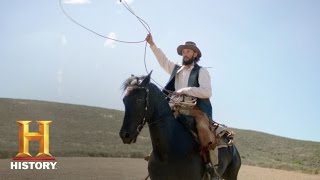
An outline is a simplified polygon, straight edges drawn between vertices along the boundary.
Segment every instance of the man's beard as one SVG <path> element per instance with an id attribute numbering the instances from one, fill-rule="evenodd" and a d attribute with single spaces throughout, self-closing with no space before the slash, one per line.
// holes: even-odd
<path id="1" fill-rule="evenodd" d="M 195 58 L 191 57 L 193 58 L 189 59 L 187 57 L 183 57 L 182 64 L 185 65 L 189 65 L 193 63 Z"/>

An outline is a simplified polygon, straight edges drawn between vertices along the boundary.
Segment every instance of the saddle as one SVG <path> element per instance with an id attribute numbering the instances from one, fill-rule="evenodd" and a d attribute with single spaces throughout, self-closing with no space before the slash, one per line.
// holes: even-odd
<path id="1" fill-rule="evenodd" d="M 218 142 L 217 146 L 224 144 L 228 145 L 232 145 L 234 142 L 234 138 L 235 134 L 233 131 L 229 131 L 227 126 L 224 125 L 214 121 L 210 121 L 212 122 L 209 122 L 210 127 L 209 127 L 211 131 L 219 142 Z M 197 142 L 199 142 L 197 133 L 196 123 L 193 117 L 192 116 L 184 115 L 179 115 L 176 119 L 186 128 L 190 131 Z M 223 140 L 222 141 L 222 142 L 219 141 Z"/>

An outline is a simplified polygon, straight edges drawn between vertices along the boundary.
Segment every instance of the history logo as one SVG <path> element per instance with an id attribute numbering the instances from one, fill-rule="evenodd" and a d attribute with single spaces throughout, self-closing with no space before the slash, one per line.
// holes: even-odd
<path id="1" fill-rule="evenodd" d="M 39 132 L 29 132 L 29 125 L 32 121 L 17 121 L 19 128 L 19 151 L 17 155 L 13 158 L 10 164 L 10 169 L 20 169 L 24 170 L 33 169 L 57 169 L 57 163 L 54 157 L 50 154 L 49 149 L 49 127 L 52 121 L 37 121 L 39 128 Z M 29 141 L 39 141 L 39 151 L 38 153 L 34 158 L 29 152 Z"/>

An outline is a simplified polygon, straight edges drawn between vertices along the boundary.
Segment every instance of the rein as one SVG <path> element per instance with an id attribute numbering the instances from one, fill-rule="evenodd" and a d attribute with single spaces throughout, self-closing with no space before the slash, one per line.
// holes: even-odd
<path id="1" fill-rule="evenodd" d="M 137 129 L 137 133 L 139 134 L 146 123 L 147 121 L 146 117 L 148 109 L 149 103 L 149 89 L 145 87 L 136 87 L 139 89 L 145 89 L 146 91 L 146 105 L 144 109 L 145 109 L 144 112 L 144 116 L 142 120 L 141 124 L 138 125 Z"/>
<path id="2" fill-rule="evenodd" d="M 137 87 L 132 87 L 132 89 L 144 89 L 146 92 L 146 98 L 145 96 L 146 105 L 144 109 L 144 114 L 143 118 L 141 122 L 137 127 L 136 131 L 138 135 L 139 135 L 141 131 L 147 122 L 147 113 L 149 105 L 149 88 L 145 87 L 139 87 L 135 86 Z M 189 107 L 187 106 L 194 106 L 196 103 L 196 99 L 193 99 L 189 101 L 179 102 L 178 102 L 167 95 L 168 96 L 165 96 L 170 98 L 170 102 L 172 102 L 176 105 Z M 161 121 L 164 118 L 160 118 L 160 119 L 153 122 L 148 123 L 149 126 L 153 125 Z"/>
<path id="3" fill-rule="evenodd" d="M 145 97 L 146 105 L 144 109 L 144 114 L 143 118 L 141 122 L 138 126 L 136 130 L 137 134 L 139 135 L 144 126 L 147 122 L 147 113 L 149 105 L 149 92 L 150 92 L 149 88 L 145 87 L 136 87 L 133 89 L 145 89 L 146 93 L 146 99 Z M 164 118 L 160 118 L 160 119 L 153 122 L 148 122 L 148 126 L 154 125 L 155 124 L 161 121 Z"/>

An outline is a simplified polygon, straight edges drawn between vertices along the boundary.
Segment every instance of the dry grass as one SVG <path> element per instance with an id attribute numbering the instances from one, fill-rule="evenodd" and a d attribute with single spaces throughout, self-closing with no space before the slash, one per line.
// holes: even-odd
<path id="1" fill-rule="evenodd" d="M 101 108 L 76 105 L 38 101 L 7 99 L 0 99 L 0 158 L 11 158 L 18 152 L 18 131 L 17 120 L 52 120 L 53 122 L 50 128 L 50 152 L 57 157 L 132 157 L 130 158 L 142 157 L 151 151 L 151 147 L 147 126 L 141 133 L 136 144 L 132 145 L 124 145 L 119 137 L 118 132 L 121 126 L 123 115 L 122 111 L 113 110 Z M 244 164 L 256 166 L 298 171 L 314 174 L 320 174 L 320 142 L 315 142 L 301 141 L 280 137 L 258 132 L 236 129 L 232 129 L 237 133 L 236 138 L 236 143 L 241 155 Z M 38 144 L 31 142 L 31 153 L 36 154 Z M 37 131 L 36 122 L 31 125 L 31 131 Z"/>

